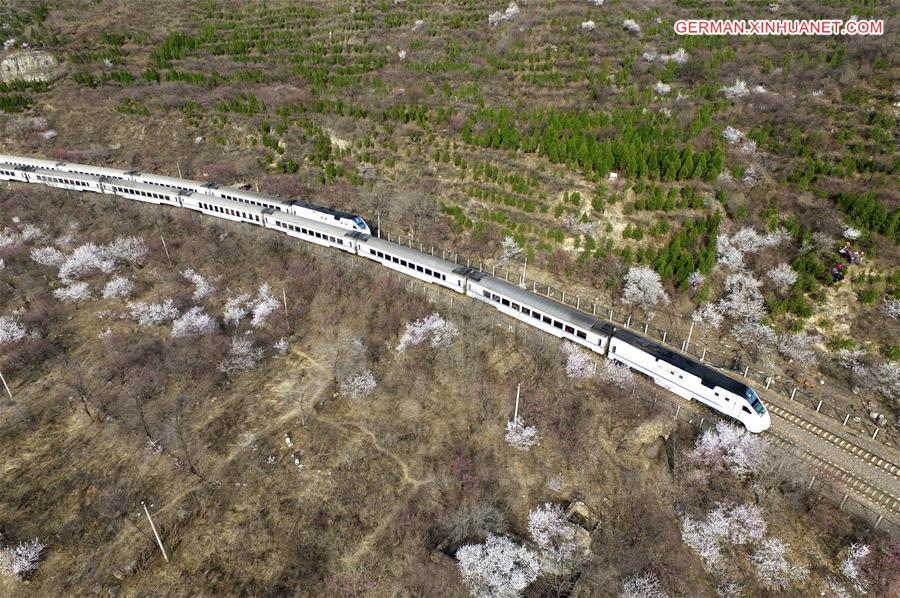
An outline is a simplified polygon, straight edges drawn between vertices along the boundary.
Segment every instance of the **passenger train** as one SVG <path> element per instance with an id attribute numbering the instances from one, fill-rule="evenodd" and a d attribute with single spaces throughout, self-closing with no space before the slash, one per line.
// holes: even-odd
<path id="1" fill-rule="evenodd" d="M 42 184 L 71 190 L 104 193 L 156 204 L 188 208 L 208 215 L 276 230 L 302 240 L 360 256 L 417 279 L 442 286 L 489 304 L 500 312 L 560 338 L 573 342 L 647 376 L 656 384 L 687 400 L 695 400 L 739 422 L 751 432 L 762 432 L 770 426 L 770 415 L 751 387 L 685 355 L 575 309 L 475 269 L 373 236 L 369 226 L 357 215 L 325 208 L 303 201 L 288 201 L 258 193 L 139 172 L 4 155 L 0 155 L 0 180 Z"/>

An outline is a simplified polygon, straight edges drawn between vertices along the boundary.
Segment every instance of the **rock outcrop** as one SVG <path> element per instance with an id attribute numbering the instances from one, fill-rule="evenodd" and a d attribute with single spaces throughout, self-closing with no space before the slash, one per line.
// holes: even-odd
<path id="1" fill-rule="evenodd" d="M 14 80 L 37 81 L 50 81 L 61 73 L 59 64 L 55 57 L 49 52 L 40 50 L 20 50 L 8 54 L 0 63 L 0 80 L 7 83 Z"/>

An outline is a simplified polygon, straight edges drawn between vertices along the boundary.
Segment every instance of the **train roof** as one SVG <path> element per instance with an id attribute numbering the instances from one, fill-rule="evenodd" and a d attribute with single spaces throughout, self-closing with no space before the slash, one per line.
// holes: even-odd
<path id="1" fill-rule="evenodd" d="M 605 322 L 584 312 L 522 288 L 506 281 L 490 275 L 484 274 L 478 282 L 482 286 L 521 304 L 531 307 L 542 313 L 596 332 L 608 336 L 612 334 L 614 328 Z"/>
<path id="2" fill-rule="evenodd" d="M 122 179 L 103 176 L 85 175 L 106 184 L 126 188 L 136 189 L 153 193 L 179 196 L 177 195 L 186 196 L 193 194 L 193 191 L 185 191 L 178 189 L 167 188 L 147 183 L 136 182 Z M 55 172 L 56 176 L 63 174 L 68 175 L 71 173 L 63 173 Z"/>
<path id="3" fill-rule="evenodd" d="M 457 265 L 444 259 L 399 244 L 375 237 L 369 237 L 366 241 L 360 240 L 360 243 L 414 263 L 447 274 L 451 274 Z"/>
<path id="4" fill-rule="evenodd" d="M 711 367 L 698 362 L 680 353 L 626 330 L 616 329 L 613 336 L 641 349 L 657 358 L 662 359 L 680 369 L 700 378 L 704 386 L 722 388 L 739 396 L 746 399 L 746 391 L 749 387 Z"/>

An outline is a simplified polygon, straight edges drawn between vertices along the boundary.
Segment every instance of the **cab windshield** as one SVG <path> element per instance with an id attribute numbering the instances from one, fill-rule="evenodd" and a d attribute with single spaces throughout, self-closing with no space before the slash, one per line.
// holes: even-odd
<path id="1" fill-rule="evenodd" d="M 765 413 L 765 409 L 758 397 L 753 389 L 747 387 L 746 392 L 746 398 L 747 400 L 758 414 L 761 415 Z"/>
<path id="2" fill-rule="evenodd" d="M 358 229 L 364 229 L 365 227 L 365 223 L 363 219 L 357 216 L 353 220 L 356 225 Z"/>

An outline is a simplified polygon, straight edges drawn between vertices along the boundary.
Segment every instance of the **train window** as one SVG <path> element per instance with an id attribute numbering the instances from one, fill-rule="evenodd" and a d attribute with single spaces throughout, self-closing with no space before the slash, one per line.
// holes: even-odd
<path id="1" fill-rule="evenodd" d="M 614 345 L 613 344 L 610 348 L 610 352 L 612 353 L 616 353 L 616 346 Z"/>
<path id="2" fill-rule="evenodd" d="M 419 273 L 424 272 L 424 270 L 422 266 L 416 265 L 416 268 Z"/>
<path id="3" fill-rule="evenodd" d="M 551 317 L 545 315 L 544 317 L 543 315 L 543 322 L 550 324 L 552 324 L 552 318 L 549 318 Z"/>
<path id="4" fill-rule="evenodd" d="M 511 306 L 514 310 L 519 311 L 520 309 L 520 305 L 512 301 Z"/>
<path id="5" fill-rule="evenodd" d="M 540 320 L 542 316 L 541 315 L 539 312 L 533 311 L 532 310 L 531 316 L 536 319 Z"/>
<path id="6" fill-rule="evenodd" d="M 522 313 L 526 314 L 524 315 L 529 315 L 531 314 L 531 310 L 528 308 L 523 306 L 521 309 Z"/>
<path id="7" fill-rule="evenodd" d="M 746 406 L 742 406 L 742 410 L 746 413 L 749 414 L 752 412 Z"/>
<path id="8" fill-rule="evenodd" d="M 491 297 L 491 295 L 489 291 L 485 290 L 483 292 L 484 297 L 488 298 L 489 300 Z"/>
<path id="9" fill-rule="evenodd" d="M 376 251 L 375 250 L 370 248 L 370 255 L 376 255 Z"/>
<path id="10" fill-rule="evenodd" d="M 586 333 L 579 330 L 580 331 L 576 331 L 576 336 L 582 339 L 586 340 Z"/>
<path id="11" fill-rule="evenodd" d="M 559 329 L 563 329 L 563 325 L 561 322 L 553 320 L 555 321 L 553 323 L 554 327 L 555 327 Z"/>
<path id="12" fill-rule="evenodd" d="M 565 327 L 565 331 L 570 334 L 574 334 L 575 332 L 574 328 L 571 326 L 566 325 Z"/>

